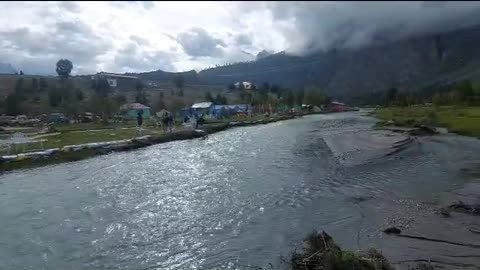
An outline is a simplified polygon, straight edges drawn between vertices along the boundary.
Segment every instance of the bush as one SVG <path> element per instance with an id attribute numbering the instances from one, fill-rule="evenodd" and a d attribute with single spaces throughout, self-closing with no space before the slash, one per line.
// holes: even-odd
<path id="1" fill-rule="evenodd" d="M 343 251 L 336 245 L 331 237 L 324 232 L 319 233 L 313 232 L 304 240 L 304 249 L 302 253 L 293 252 L 291 259 L 291 268 L 294 270 L 315 270 L 319 269 L 326 270 L 349 270 L 353 269 L 366 270 L 392 270 L 393 268 L 378 250 L 372 249 L 364 253 L 360 253 L 356 254 L 350 251 Z"/>

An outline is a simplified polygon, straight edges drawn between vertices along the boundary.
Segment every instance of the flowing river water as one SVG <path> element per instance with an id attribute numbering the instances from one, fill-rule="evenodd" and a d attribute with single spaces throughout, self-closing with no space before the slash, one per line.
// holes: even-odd
<path id="1" fill-rule="evenodd" d="M 394 237 L 380 232 L 388 225 L 400 226 L 413 233 L 463 242 L 480 244 L 480 234 L 473 234 L 464 228 L 480 222 L 470 217 L 457 215 L 447 219 L 434 214 L 434 210 L 461 196 L 479 197 L 478 179 L 461 171 L 480 160 L 480 140 L 450 134 L 415 138 L 401 151 L 392 154 L 391 147 L 375 148 L 375 140 L 368 139 L 374 119 L 356 112 L 312 116 L 265 125 L 237 128 L 211 135 L 206 139 L 171 142 L 129 152 L 114 153 L 81 161 L 7 173 L 0 176 L 0 269 L 185 269 L 240 268 L 248 266 L 281 267 L 282 261 L 296 248 L 300 248 L 302 239 L 314 229 L 326 230 L 342 248 L 354 250 L 378 247 L 399 269 L 406 268 L 410 261 L 421 259 L 441 261 L 451 268 L 479 267 L 480 263 L 480 249 Z M 389 145 L 383 141 L 377 145 Z"/>

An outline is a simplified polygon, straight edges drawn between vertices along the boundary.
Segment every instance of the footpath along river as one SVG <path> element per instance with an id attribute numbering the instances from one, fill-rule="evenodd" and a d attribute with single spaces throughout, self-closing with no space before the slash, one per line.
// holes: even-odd
<path id="1" fill-rule="evenodd" d="M 342 248 L 354 250 L 379 247 L 398 269 L 406 269 L 411 260 L 426 259 L 447 263 L 448 269 L 463 268 L 478 269 L 480 249 L 396 237 L 383 234 L 381 230 L 390 225 L 400 226 L 409 233 L 461 242 L 480 244 L 480 235 L 469 232 L 466 228 L 480 221 L 465 215 L 454 215 L 450 218 L 444 218 L 434 213 L 436 209 L 461 196 L 479 197 L 478 179 L 461 171 L 480 162 L 480 140 L 450 134 L 415 138 L 401 151 L 389 155 L 393 143 L 404 139 L 398 135 L 386 137 L 371 130 L 376 120 L 359 112 L 324 115 L 316 115 L 264 125 L 231 129 L 211 135 L 206 139 L 170 142 L 128 152 L 115 153 L 80 161 L 6 173 L 0 176 L 0 269 L 130 269 L 241 268 L 247 265 L 270 269 L 270 265 L 281 267 L 281 258 L 301 246 L 301 240 L 314 229 L 322 229 L 329 233 Z"/>

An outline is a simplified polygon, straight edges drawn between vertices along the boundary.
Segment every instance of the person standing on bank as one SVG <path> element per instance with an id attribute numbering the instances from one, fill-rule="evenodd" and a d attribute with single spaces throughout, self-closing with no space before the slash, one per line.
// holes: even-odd
<path id="1" fill-rule="evenodd" d="M 143 110 L 138 110 L 137 113 L 137 123 L 139 128 L 141 128 L 141 127 L 143 123 Z"/>
<path id="2" fill-rule="evenodd" d="M 137 113 L 137 124 L 138 126 L 136 130 L 136 136 L 142 136 L 142 129 L 141 127 L 143 123 L 143 110 L 138 110 Z"/>

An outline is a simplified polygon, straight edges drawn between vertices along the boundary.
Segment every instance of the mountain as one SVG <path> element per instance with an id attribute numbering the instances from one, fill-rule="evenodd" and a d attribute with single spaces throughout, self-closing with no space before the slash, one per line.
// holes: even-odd
<path id="1" fill-rule="evenodd" d="M 0 74 L 15 74 L 17 72 L 15 68 L 9 63 L 0 63 Z"/>
<path id="2" fill-rule="evenodd" d="M 296 89 L 304 87 L 318 87 L 333 97 L 348 101 L 352 98 L 382 91 L 391 87 L 407 90 L 414 90 L 439 84 L 446 84 L 463 79 L 480 80 L 480 25 L 440 34 L 419 36 L 390 43 L 380 39 L 373 45 L 358 49 L 335 49 L 317 52 L 302 56 L 295 56 L 282 52 L 271 54 L 267 51 L 261 51 L 255 61 L 238 63 L 206 69 L 199 72 L 191 71 L 179 73 L 165 72 L 160 70 L 133 74 L 145 80 L 164 81 L 172 81 L 177 74 L 183 74 L 186 83 L 198 84 L 225 87 L 233 82 L 248 81 L 259 85 L 266 82 Z"/>
<path id="3" fill-rule="evenodd" d="M 139 73 L 125 73 L 125 75 L 129 75 L 136 76 L 143 80 L 158 81 L 173 81 L 174 78 L 179 75 L 182 75 L 187 83 L 196 83 L 197 81 L 197 73 L 195 70 L 184 72 L 166 72 L 161 70 L 157 70 L 155 71 Z"/>
<path id="4" fill-rule="evenodd" d="M 256 57 L 256 60 L 259 60 L 266 57 L 271 55 L 273 53 L 265 50 L 263 50 L 259 52 Z"/>
<path id="5" fill-rule="evenodd" d="M 412 89 L 436 83 L 444 83 L 461 79 L 468 78 L 476 80 L 480 79 L 480 26 L 477 26 L 441 34 L 421 36 L 395 42 L 379 44 L 364 48 L 352 50 L 342 49 L 331 50 L 326 52 L 318 52 L 303 56 L 292 56 L 283 52 L 262 57 L 255 61 L 207 69 L 198 73 L 198 79 L 206 84 L 227 85 L 232 82 L 241 81 L 251 81 L 257 84 L 267 82 L 297 89 L 306 86 L 315 86 L 321 88 L 330 95 L 340 98 L 346 98 L 395 87 Z"/>

